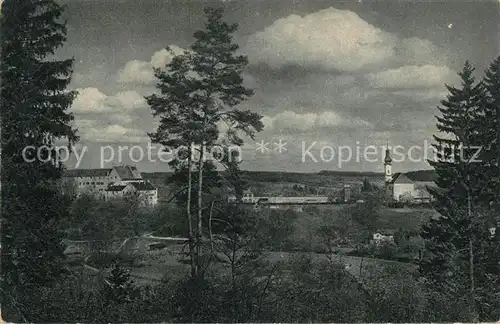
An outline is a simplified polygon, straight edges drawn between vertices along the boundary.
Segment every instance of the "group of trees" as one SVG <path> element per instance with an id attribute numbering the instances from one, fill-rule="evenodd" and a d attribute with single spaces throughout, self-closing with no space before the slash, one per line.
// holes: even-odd
<path id="1" fill-rule="evenodd" d="M 474 69 L 469 62 L 465 63 L 463 70 L 459 73 L 461 83 L 458 87 L 447 86 L 449 93 L 438 108 L 441 114 L 437 118 L 437 127 L 440 133 L 435 138 L 436 159 L 429 161 L 437 173 L 437 188 L 430 191 L 436 199 L 435 205 L 441 217 L 432 220 L 424 227 L 421 235 L 426 241 L 426 254 L 421 266 L 421 272 L 428 285 L 448 296 L 451 300 L 461 302 L 468 311 L 468 320 L 474 321 L 495 319 L 499 318 L 500 301 L 498 283 L 500 268 L 500 248 L 498 230 L 496 235 L 491 235 L 489 228 L 499 226 L 500 180 L 500 56 L 488 68 L 482 80 L 478 81 L 474 78 Z"/>
<path id="2" fill-rule="evenodd" d="M 66 90 L 71 78 L 73 59 L 59 60 L 54 59 L 54 53 L 66 41 L 66 26 L 59 21 L 63 9 L 52 0 L 8 0 L 2 2 L 0 22 L 1 36 L 0 89 L 1 147 L 2 203 L 1 207 L 2 259 L 2 314 L 5 318 L 26 319 L 25 315 L 34 302 L 34 291 L 41 285 L 52 283 L 65 271 L 62 238 L 59 223 L 68 211 L 70 200 L 60 193 L 56 184 L 61 175 L 62 165 L 58 164 L 57 152 L 51 148 L 58 139 L 65 139 L 73 144 L 77 137 L 71 123 L 73 116 L 67 111 L 76 95 L 74 91 Z M 25 147 L 31 145 L 36 148 L 47 147 L 38 157 L 29 150 L 25 160 L 22 153 Z"/>

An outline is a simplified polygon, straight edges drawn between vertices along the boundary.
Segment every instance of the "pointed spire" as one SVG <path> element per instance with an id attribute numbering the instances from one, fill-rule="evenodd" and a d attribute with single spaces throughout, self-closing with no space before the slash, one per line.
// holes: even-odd
<path id="1" fill-rule="evenodd" d="M 389 149 L 388 142 L 386 145 L 385 158 L 384 160 L 385 164 L 389 164 L 392 163 L 392 159 L 390 155 L 390 151 Z"/>

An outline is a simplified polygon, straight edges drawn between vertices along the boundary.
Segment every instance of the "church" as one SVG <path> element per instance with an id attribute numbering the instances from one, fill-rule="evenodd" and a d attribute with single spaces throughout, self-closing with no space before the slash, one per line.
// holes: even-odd
<path id="1" fill-rule="evenodd" d="M 412 180 L 406 173 L 392 173 L 392 160 L 389 149 L 387 147 L 385 154 L 384 163 L 385 185 L 386 193 L 389 199 L 399 202 L 426 203 L 431 202 L 432 196 L 428 190 L 429 187 L 435 187 L 435 183 L 432 181 L 423 181 L 413 178 Z"/>

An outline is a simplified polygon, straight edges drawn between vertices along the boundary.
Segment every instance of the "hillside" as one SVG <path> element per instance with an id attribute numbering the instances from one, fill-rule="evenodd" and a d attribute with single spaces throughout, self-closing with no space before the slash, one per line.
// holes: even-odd
<path id="1" fill-rule="evenodd" d="M 297 184 L 303 184 L 310 188 L 303 194 L 335 194 L 339 195 L 346 184 L 350 185 L 354 193 L 358 192 L 365 178 L 372 184 L 381 188 L 384 186 L 384 177 L 383 173 L 369 172 L 341 171 L 321 171 L 317 173 L 300 173 L 269 171 L 250 171 L 242 170 L 242 178 L 247 182 L 249 187 L 256 193 L 264 195 L 296 195 L 297 193 L 293 187 Z M 166 201 L 172 194 L 168 179 L 172 174 L 172 172 L 155 172 L 153 173 L 142 173 L 144 179 L 151 181 L 159 189 L 159 201 Z M 436 177 L 434 170 L 419 170 L 405 173 L 412 181 L 434 181 Z"/>

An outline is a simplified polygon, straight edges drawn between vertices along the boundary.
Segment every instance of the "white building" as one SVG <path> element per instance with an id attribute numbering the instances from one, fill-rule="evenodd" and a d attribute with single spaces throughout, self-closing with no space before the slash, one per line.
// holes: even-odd
<path id="1" fill-rule="evenodd" d="M 112 168 L 102 169 L 77 169 L 67 170 L 64 175 L 63 179 L 65 190 L 72 190 L 72 194 L 78 197 L 82 194 L 90 194 L 103 199 L 107 200 L 119 198 L 122 199 L 136 195 L 146 205 L 157 205 L 157 190 L 149 181 L 145 181 L 136 167 L 126 165 L 124 166 L 116 166 Z"/>
<path id="2" fill-rule="evenodd" d="M 385 181 L 387 196 L 391 199 L 400 202 L 412 202 L 416 203 L 429 202 L 432 200 L 432 196 L 428 190 L 428 188 L 436 186 L 433 181 L 416 181 L 412 180 L 402 173 L 392 173 L 392 159 L 390 155 L 389 149 L 386 149 L 386 153 L 384 161 Z"/>
<path id="3" fill-rule="evenodd" d="M 106 188 L 105 193 L 105 200 L 122 199 L 138 199 L 140 204 L 143 205 L 152 206 L 156 205 L 158 201 L 157 190 L 149 181 L 138 181 L 134 182 L 123 182 L 119 184 L 113 184 Z"/>
<path id="4" fill-rule="evenodd" d="M 264 196 L 258 197 L 253 194 L 251 190 L 248 189 L 244 191 L 243 196 L 241 200 L 242 203 L 267 204 L 274 205 L 272 204 L 281 205 L 291 204 L 294 205 L 319 204 L 324 204 L 329 203 L 329 198 L 326 196 L 300 196 L 296 197 L 280 196 Z"/>
<path id="5" fill-rule="evenodd" d="M 394 242 L 394 238 L 393 234 L 389 233 L 386 233 L 378 232 L 373 234 L 373 238 L 372 243 L 379 244 L 383 243 L 384 242 L 389 243 L 393 243 Z"/>

